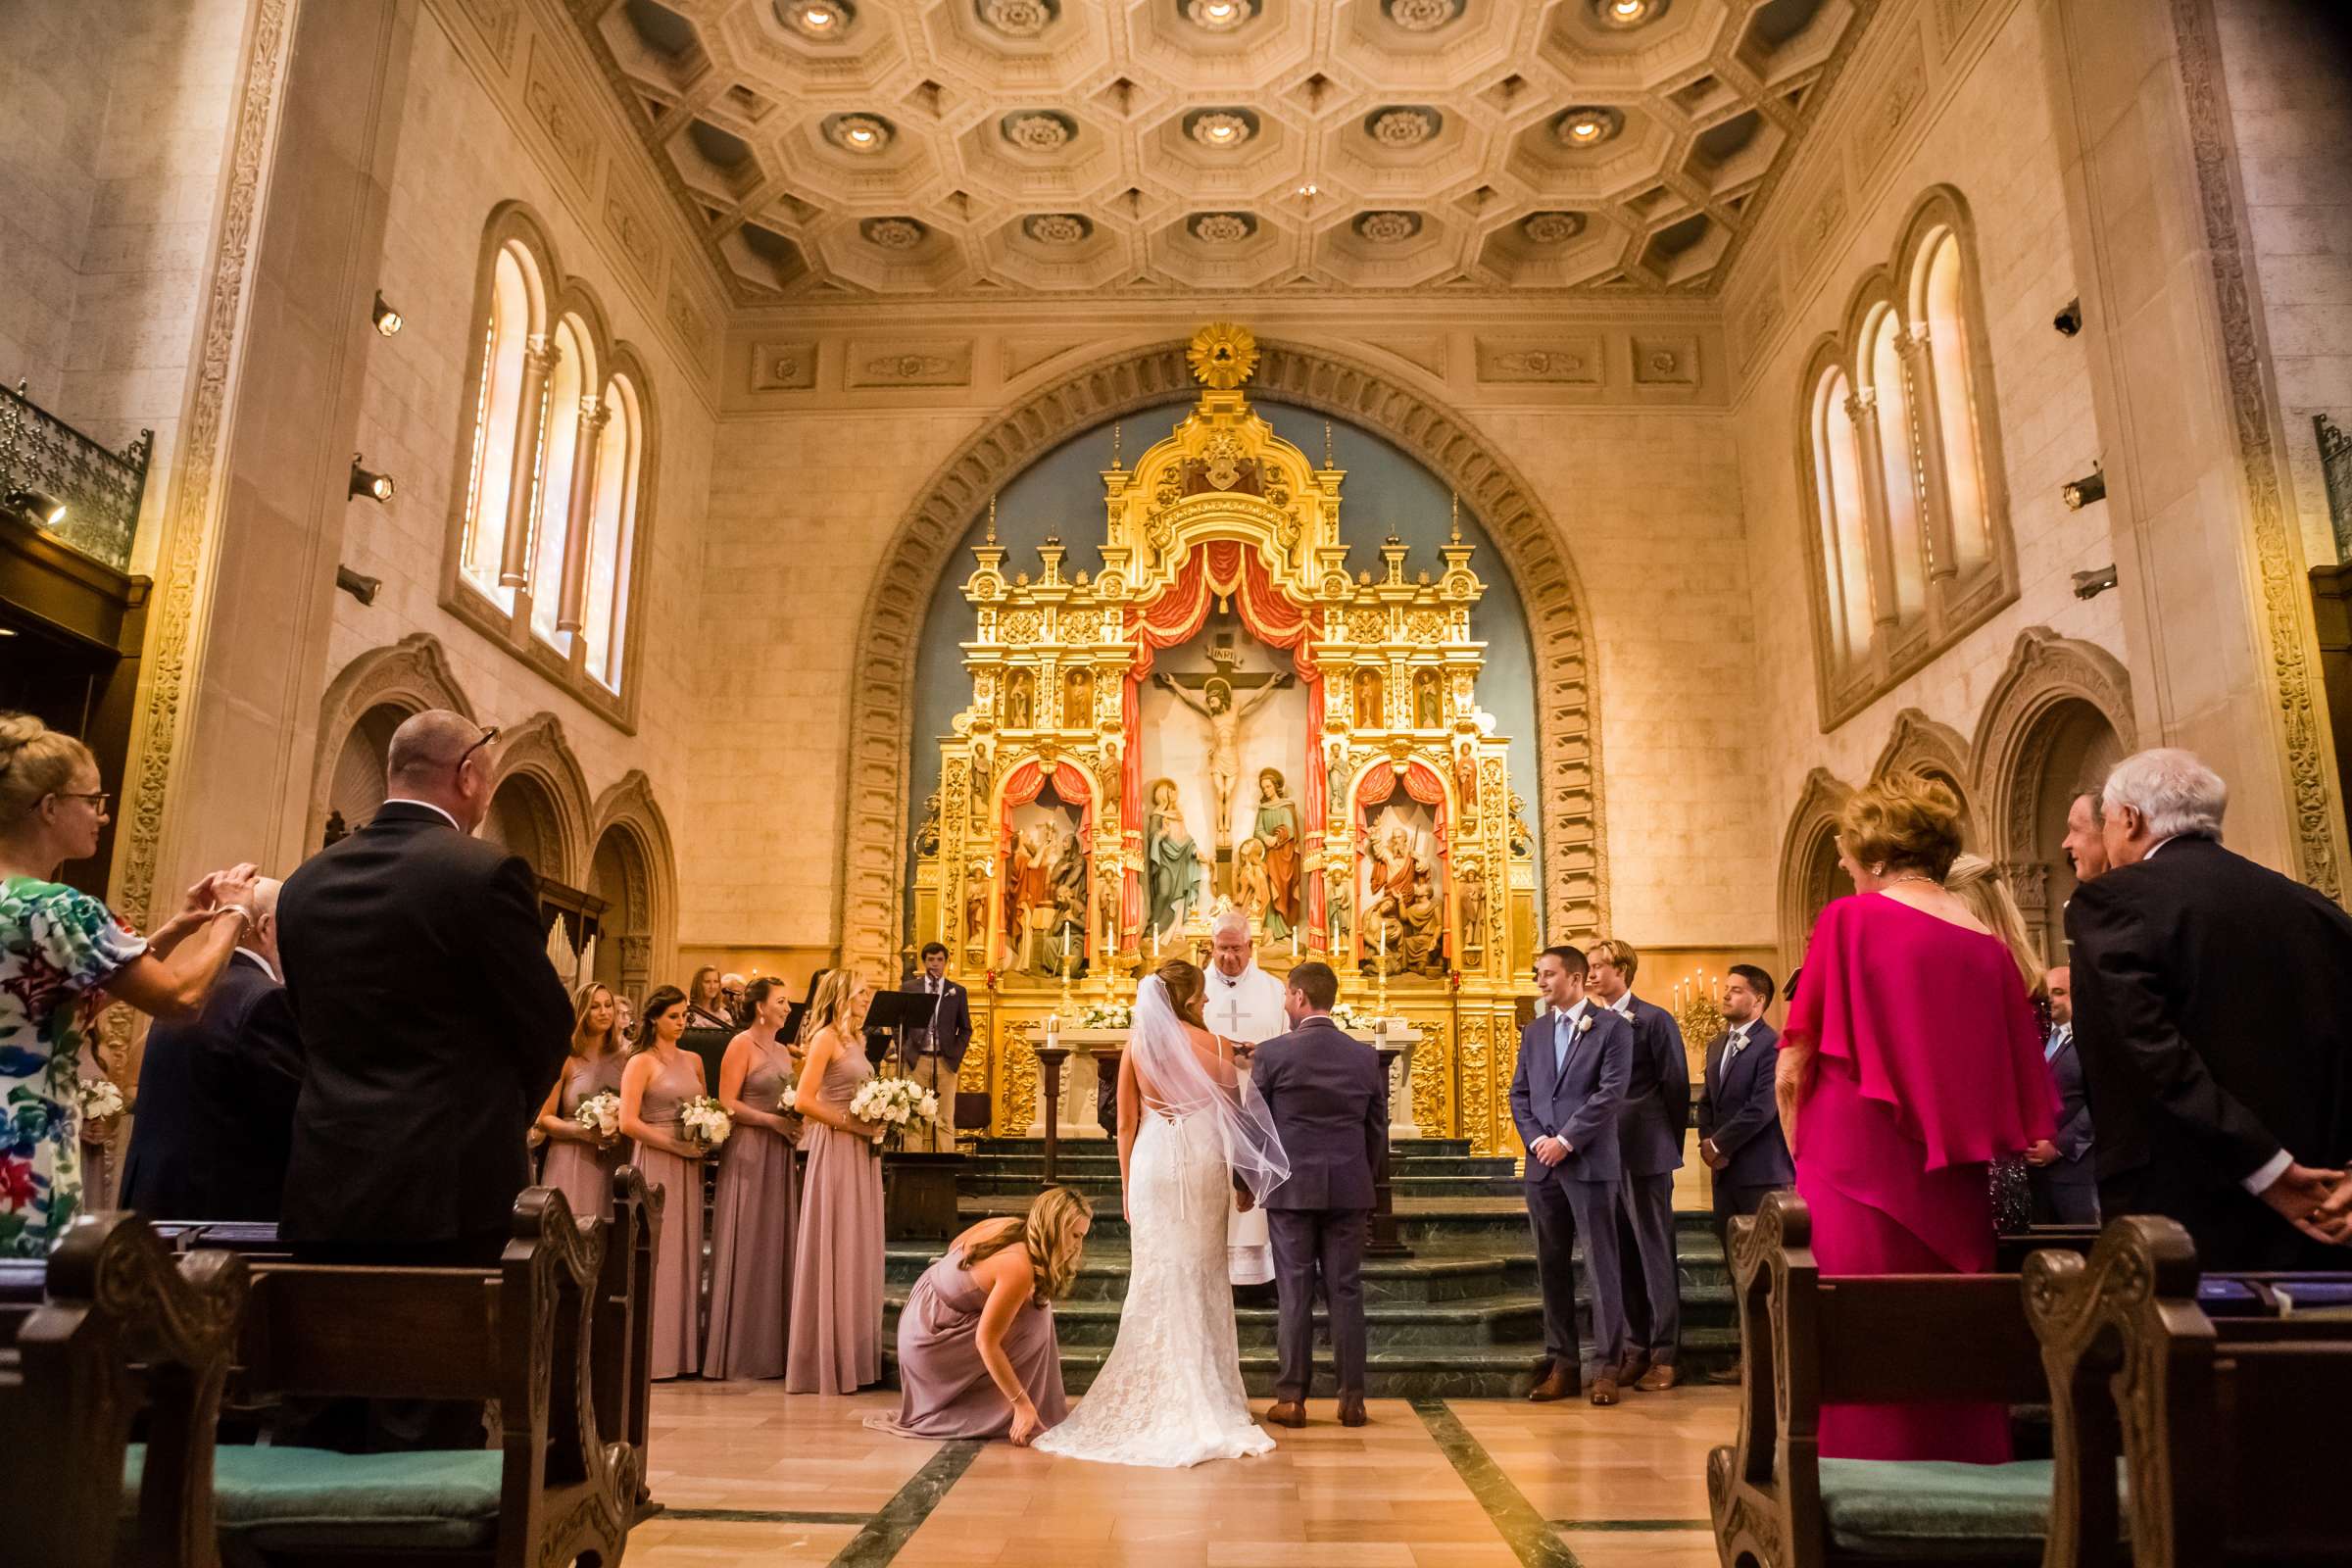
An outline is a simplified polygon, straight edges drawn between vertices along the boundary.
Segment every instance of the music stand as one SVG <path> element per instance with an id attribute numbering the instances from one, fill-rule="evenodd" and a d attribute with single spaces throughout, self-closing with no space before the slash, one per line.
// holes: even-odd
<path id="1" fill-rule="evenodd" d="M 903 1036 L 904 1031 L 916 1028 L 929 1028 L 938 1000 L 924 993 L 878 991 L 874 995 L 865 1021 L 869 1058 L 878 1062 Z M 876 1035 L 883 1036 L 880 1052 L 874 1049 Z M 899 1064 L 904 1071 L 904 1059 Z"/>

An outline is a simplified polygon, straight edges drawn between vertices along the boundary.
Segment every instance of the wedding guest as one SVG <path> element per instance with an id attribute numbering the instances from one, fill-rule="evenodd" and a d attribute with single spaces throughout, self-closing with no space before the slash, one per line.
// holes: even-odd
<path id="1" fill-rule="evenodd" d="M 97 899 L 53 880 L 64 862 L 95 855 L 111 797 L 103 790 L 95 758 L 82 742 L 25 714 L 0 713 L 0 1105 L 8 1106 L 10 1141 L 0 1145 L 0 1257 L 42 1258 L 80 1209 L 82 1193 L 77 1068 L 104 996 L 163 1019 L 194 1017 L 255 918 L 255 869 L 249 863 L 212 874 L 190 889 L 182 908 L 151 937 L 143 940 Z"/>
<path id="2" fill-rule="evenodd" d="M 300 1036 L 277 970 L 277 880 L 263 878 L 253 887 L 254 919 L 201 1008 L 192 1019 L 159 1021 L 148 1035 L 139 1076 L 139 1094 L 119 1203 L 152 1218 L 274 1221 L 279 1217 L 293 1120 L 303 1073 Z"/>
<path id="3" fill-rule="evenodd" d="M 1720 1005 L 1727 1029 L 1706 1047 L 1704 1078 L 1696 1113 L 1700 1158 L 1714 1174 L 1712 1205 L 1728 1258 L 1731 1219 L 1756 1213 L 1767 1194 L 1790 1187 L 1794 1174 L 1774 1096 L 1774 1066 L 1780 1036 L 1763 1017 L 1775 995 L 1772 975 L 1756 965 L 1734 964 L 1725 978 Z"/>
<path id="4" fill-rule="evenodd" d="M 883 1196 L 878 1125 L 851 1116 L 849 1107 L 859 1087 L 874 1074 L 865 1053 L 862 1025 L 873 995 L 872 983 L 853 969 L 828 971 L 812 999 L 803 1026 L 808 1050 L 796 1095 L 797 1107 L 808 1124 L 803 1140 L 807 1155 L 801 1222 L 795 1253 L 786 1381 L 787 1392 L 848 1394 L 879 1381 L 884 1271 Z"/>
<path id="5" fill-rule="evenodd" d="M 540 1182 L 563 1191 L 575 1218 L 603 1217 L 610 1210 L 612 1175 L 628 1154 L 618 1130 L 606 1136 L 581 1125 L 575 1118 L 581 1103 L 601 1093 L 619 1094 L 628 1048 L 618 1029 L 618 1003 L 609 988 L 592 981 L 575 992 L 570 1054 L 535 1123 L 549 1141 Z"/>
<path id="6" fill-rule="evenodd" d="M 2007 886 L 1989 860 L 1965 852 L 1955 858 L 1943 884 L 1979 921 L 2008 947 L 2034 1012 L 2037 1037 L 2047 1041 L 2051 1018 L 2040 953 L 2028 934 L 2023 917 Z M 1995 1158 L 1989 1172 L 1996 1234 L 2019 1235 L 2032 1225 L 2034 1204 L 2029 1152 Z"/>
<path id="7" fill-rule="evenodd" d="M 799 1060 L 777 1035 L 791 1004 L 782 980 L 762 975 L 746 987 L 747 1027 L 731 1040 L 721 1060 L 718 1098 L 735 1127 L 721 1153 L 712 1222 L 710 1314 L 703 1364 L 707 1375 L 728 1379 L 771 1379 L 784 1375 L 800 1200 L 795 1152 L 804 1121 L 783 1106 L 799 1076 Z"/>
<path id="8" fill-rule="evenodd" d="M 2058 1127 L 2053 1139 L 2039 1142 L 2027 1152 L 2034 1223 L 2046 1224 L 2096 1225 L 2099 1221 L 2093 1132 L 2079 1054 L 2073 1039 L 2070 966 L 2061 965 L 2047 971 L 2044 987 L 2052 1017 L 2044 1052 L 2060 1101 Z"/>
<path id="9" fill-rule="evenodd" d="M 679 1116 L 685 1102 L 706 1094 L 702 1058 L 678 1045 L 688 1023 L 684 993 L 665 985 L 647 998 L 639 1040 L 628 1059 L 621 1079 L 621 1132 L 635 1144 L 634 1161 L 649 1186 L 664 1190 L 653 1284 L 652 1377 L 662 1380 L 699 1372 L 701 1365 L 698 1326 L 704 1239 L 703 1164 L 710 1151 L 686 1133 Z"/>
<path id="10" fill-rule="evenodd" d="M 723 1012 L 732 1027 L 748 1023 L 749 1017 L 745 1009 L 746 980 L 743 975 L 730 971 L 720 975 L 719 994 Z"/>
<path id="11" fill-rule="evenodd" d="M 1823 1276 L 1990 1272 L 1995 1257 L 1988 1164 L 2051 1135 L 2055 1101 L 2032 1009 L 2011 950 L 1942 884 L 1960 849 L 1960 807 L 1948 787 L 1897 773 L 1858 789 L 1841 809 L 1838 839 L 1841 863 L 1858 890 L 1825 907 L 1808 942 L 1805 985 L 1792 1001 L 1777 1065 L 1776 1100 L 1793 1153 L 1796 1186 L 1811 1211 L 1814 1250 Z M 1823 1456 L 2004 1462 L 2011 1456 L 2006 1408 L 1997 1403 L 1825 1404 L 1819 1443 Z"/>
<path id="12" fill-rule="evenodd" d="M 1590 990 L 1602 1005 L 1624 1017 L 1634 1030 L 1632 1074 L 1618 1109 L 1622 1179 L 1619 1219 L 1620 1255 L 1635 1264 L 1624 1271 L 1630 1351 L 1618 1378 L 1622 1386 L 1659 1393 L 1675 1386 L 1680 1328 L 1680 1281 L 1675 1250 L 1674 1172 L 1681 1168 L 1691 1101 L 1688 1062 L 1680 1026 L 1667 1010 L 1637 997 L 1631 988 L 1641 960 L 1632 944 L 1605 938 L 1588 949 Z"/>
<path id="13" fill-rule="evenodd" d="M 2229 791 L 2220 777 L 2188 752 L 2165 748 L 2129 757 L 2111 772 L 2102 790 L 2104 845 L 2112 869 L 2077 892 L 2069 906 L 2075 1035 L 2097 1137 L 2095 1156 L 2102 1215 L 2164 1213 L 2186 1227 L 2208 1270 L 2342 1269 L 2347 1255 L 2322 1244 L 2332 1232 L 2307 1229 L 2352 1154 L 2352 1015 L 2344 1008 L 2343 978 L 2352 974 L 2352 918 L 2326 896 L 2230 852 L 2219 842 Z"/>
<path id="14" fill-rule="evenodd" d="M 568 1052 L 574 1009 L 549 959 L 536 878 L 524 858 L 471 836 L 487 812 L 496 732 L 452 710 L 430 710 L 404 720 L 388 744 L 386 802 L 366 825 L 314 856 L 287 877 L 279 899 L 284 978 L 304 1043 L 305 1072 L 288 1169 L 281 1234 L 308 1261 L 464 1266 L 495 1266 L 511 1233 L 514 1202 L 531 1178 L 526 1135 Z"/>
<path id="15" fill-rule="evenodd" d="M 966 988 L 945 975 L 950 953 L 944 944 L 934 941 L 922 947 L 920 972 L 905 977 L 900 990 L 933 998 L 930 1024 L 907 1029 L 901 1053 L 909 1077 L 937 1095 L 941 1117 L 936 1127 L 911 1137 L 906 1148 L 916 1152 L 956 1152 L 955 1106 L 957 1075 L 973 1034 Z"/>
<path id="16" fill-rule="evenodd" d="M 615 1008 L 614 1033 L 617 1039 L 624 1043 L 633 1043 L 637 1034 L 637 1010 L 635 1002 L 628 995 L 615 993 L 613 1001 Z"/>
<path id="17" fill-rule="evenodd" d="M 1628 1346 L 1617 1223 L 1621 1176 L 1617 1107 L 1630 1080 L 1635 1044 L 1629 1023 L 1586 995 L 1587 956 L 1574 947 L 1546 948 L 1536 961 L 1540 990 L 1548 1007 L 1523 1030 L 1509 1098 L 1513 1120 L 1528 1152 L 1524 1190 L 1536 1246 L 1548 1367 L 1529 1396 L 1536 1403 L 1562 1399 L 1578 1392 L 1579 1348 L 1572 1256 L 1580 1234 L 1593 1327 L 1593 1353 L 1584 1366 L 1588 1397 L 1595 1405 L 1615 1405 Z"/>
<path id="18" fill-rule="evenodd" d="M 2078 793 L 2071 802 L 2066 820 L 2067 830 L 2061 844 L 2079 883 L 2088 883 L 2111 868 L 2103 839 L 2103 810 L 2098 790 L 2091 789 Z"/>
<path id="19" fill-rule="evenodd" d="M 916 1282 L 898 1322 L 898 1365 L 903 1394 L 898 1417 L 870 1417 L 867 1425 L 899 1435 L 935 1440 L 1006 1438 L 1023 1446 L 1068 1414 L 1052 1302 L 1066 1296 L 1076 1279 L 1092 1218 L 1092 1201 L 1068 1187 L 1054 1187 L 1037 1197 L 1025 1217 L 989 1218 L 961 1233 Z"/>
<path id="20" fill-rule="evenodd" d="M 734 1022 L 721 993 L 722 981 L 721 973 L 715 965 L 705 965 L 695 971 L 687 990 L 686 1028 L 734 1028 Z"/>

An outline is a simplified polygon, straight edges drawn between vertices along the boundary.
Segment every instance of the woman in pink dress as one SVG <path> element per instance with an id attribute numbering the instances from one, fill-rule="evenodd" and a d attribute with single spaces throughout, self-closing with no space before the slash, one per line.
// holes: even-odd
<path id="1" fill-rule="evenodd" d="M 790 1008 L 782 981 L 763 975 L 751 981 L 745 996 L 752 1023 L 730 1041 L 720 1065 L 719 1101 L 735 1124 L 721 1154 L 711 1231 L 710 1315 L 703 1364 L 707 1376 L 728 1379 L 781 1378 L 785 1370 L 799 1200 L 795 1153 L 804 1123 L 782 1104 L 798 1078 L 799 1062 L 776 1035 Z"/>
<path id="2" fill-rule="evenodd" d="M 801 1220 L 795 1254 L 786 1380 L 787 1392 L 849 1394 L 879 1381 L 884 1276 L 884 1207 L 878 1126 L 853 1117 L 848 1109 L 858 1090 L 872 1075 L 861 1029 L 874 987 L 854 969 L 831 970 L 817 988 L 803 1021 L 807 1052 L 795 1104 L 807 1123 L 803 1144 L 807 1153 Z"/>
<path id="3" fill-rule="evenodd" d="M 1839 816 L 1839 857 L 1859 892 L 1828 905 L 1814 928 L 1781 1046 L 1776 1087 L 1801 1195 L 1811 1212 L 1814 1252 L 1824 1276 L 1991 1271 L 1996 1240 L 1988 1188 L 1988 1164 L 2051 1136 L 2057 1106 L 2031 1006 L 2011 951 L 1941 884 L 1960 848 L 1960 808 L 1951 790 L 1909 775 L 1895 775 L 1855 792 Z M 2001 1463 L 2011 1457 L 2006 1411 L 1996 1403 L 1825 1404 L 1819 1433 L 1822 1456 Z"/>
<path id="4" fill-rule="evenodd" d="M 646 999 L 639 1041 L 624 1069 L 620 1091 L 622 1133 L 636 1145 L 635 1163 L 649 1186 L 665 1191 L 660 1221 L 653 1284 L 652 1377 L 661 1380 L 701 1371 L 699 1323 L 704 1229 L 704 1162 L 710 1152 L 683 1131 L 680 1115 L 684 1102 L 706 1094 L 702 1059 L 679 1046 L 688 1013 L 683 992 L 665 985 Z"/>
<path id="5" fill-rule="evenodd" d="M 604 1137 L 574 1120 L 581 1103 L 601 1093 L 618 1094 L 627 1048 L 617 1026 L 617 1008 L 612 991 L 593 981 L 576 992 L 571 1052 L 538 1117 L 537 1128 L 548 1139 L 541 1183 L 563 1191 L 576 1220 L 604 1216 L 610 1208 L 612 1177 L 626 1155 L 626 1147 L 617 1130 Z"/>

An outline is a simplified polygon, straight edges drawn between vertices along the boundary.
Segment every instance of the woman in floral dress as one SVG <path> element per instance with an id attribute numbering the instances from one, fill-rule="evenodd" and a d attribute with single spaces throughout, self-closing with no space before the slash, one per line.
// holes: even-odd
<path id="1" fill-rule="evenodd" d="M 60 1238 L 80 1207 L 78 1062 L 99 1011 L 110 997 L 160 1017 L 186 1016 L 198 1007 L 253 919 L 255 868 L 249 863 L 208 876 L 189 891 L 185 906 L 150 939 L 142 939 L 97 899 L 52 880 L 64 862 L 95 855 L 108 808 L 94 757 L 80 741 L 25 714 L 0 713 L 0 1257 L 41 1258 Z"/>

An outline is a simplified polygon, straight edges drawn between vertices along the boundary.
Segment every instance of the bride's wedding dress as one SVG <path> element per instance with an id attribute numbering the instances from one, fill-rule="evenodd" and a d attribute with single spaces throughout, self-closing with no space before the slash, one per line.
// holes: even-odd
<path id="1" fill-rule="evenodd" d="M 1244 1127 L 1238 1135 L 1230 1090 L 1222 1103 L 1177 1091 L 1178 1104 L 1147 1107 L 1131 1154 L 1127 1199 L 1132 1246 L 1130 1277 L 1113 1350 L 1071 1417 L 1035 1441 L 1042 1452 L 1103 1462 L 1171 1468 L 1266 1452 L 1275 1445 L 1249 1412 L 1239 1362 L 1238 1336 L 1228 1274 L 1227 1214 L 1235 1200 L 1228 1148 L 1243 1148 L 1244 1179 L 1255 1187 L 1269 1180 L 1267 1156 L 1287 1176 L 1268 1119 L 1260 1136 Z M 1132 1046 L 1144 1064 L 1150 1002 L 1174 1021 L 1156 976 L 1145 980 Z M 1165 1091 L 1175 1081 L 1164 1069 L 1154 1069 L 1153 1082 Z"/>

